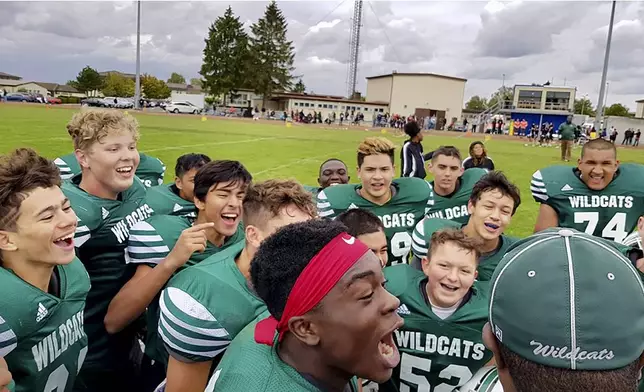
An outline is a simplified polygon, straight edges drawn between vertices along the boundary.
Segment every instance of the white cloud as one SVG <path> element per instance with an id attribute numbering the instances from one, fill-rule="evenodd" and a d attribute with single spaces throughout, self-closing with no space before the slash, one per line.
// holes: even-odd
<path id="1" fill-rule="evenodd" d="M 597 100 L 610 7 L 608 2 L 574 2 L 495 1 L 368 1 L 364 3 L 358 89 L 365 92 L 365 76 L 391 72 L 434 72 L 468 78 L 466 98 L 474 94 L 488 96 L 501 85 L 504 73 L 506 85 L 551 82 L 577 86 L 579 95 L 589 94 L 591 100 Z M 88 64 L 100 70 L 117 69 L 133 73 L 135 59 L 136 3 L 132 1 L 118 2 L 2 2 L 3 21 L 0 25 L 0 71 L 21 75 L 26 79 L 62 82 L 74 78 L 80 69 Z M 307 88 L 319 93 L 342 94 L 346 92 L 346 78 L 353 2 L 312 1 L 287 1 L 278 3 L 289 23 L 289 36 L 296 48 L 296 75 L 302 75 Z M 211 23 L 223 13 L 228 4 L 223 2 L 147 2 L 142 2 L 142 70 L 165 79 L 175 70 L 188 78 L 198 76 L 205 36 Z M 639 64 L 644 55 L 644 2 L 618 2 L 609 73 L 609 103 L 620 101 L 633 108 L 635 99 L 644 98 L 644 72 Z M 231 7 L 246 29 L 263 14 L 266 2 L 234 2 Z"/>

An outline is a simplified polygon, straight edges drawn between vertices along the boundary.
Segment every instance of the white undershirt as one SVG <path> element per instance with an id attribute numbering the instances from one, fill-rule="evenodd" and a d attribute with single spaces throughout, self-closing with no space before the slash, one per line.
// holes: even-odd
<path id="1" fill-rule="evenodd" d="M 451 316 L 458 308 L 462 302 L 463 298 L 457 302 L 457 303 L 450 307 L 444 308 L 446 307 L 440 307 L 435 305 L 429 300 L 431 308 L 433 313 L 442 320 L 443 320 Z"/>

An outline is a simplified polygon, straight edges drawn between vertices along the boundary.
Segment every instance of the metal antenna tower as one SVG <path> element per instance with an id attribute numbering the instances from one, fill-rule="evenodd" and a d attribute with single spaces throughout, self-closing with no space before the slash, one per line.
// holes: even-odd
<path id="1" fill-rule="evenodd" d="M 354 6 L 354 14 L 353 16 L 350 34 L 350 48 L 349 63 L 347 79 L 347 97 L 351 98 L 354 94 L 356 90 L 357 75 L 360 47 L 360 36 L 362 21 L 363 0 L 356 0 Z"/>

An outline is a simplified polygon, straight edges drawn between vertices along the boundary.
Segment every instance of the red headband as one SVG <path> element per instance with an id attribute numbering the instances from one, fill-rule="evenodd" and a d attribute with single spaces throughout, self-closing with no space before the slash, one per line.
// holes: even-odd
<path id="1" fill-rule="evenodd" d="M 289 295 L 280 322 L 272 316 L 260 321 L 255 328 L 255 342 L 264 344 L 273 345 L 275 330 L 279 332 L 278 341 L 282 340 L 284 334 L 288 329 L 288 322 L 293 317 L 303 315 L 311 310 L 321 301 L 343 276 L 369 249 L 366 245 L 346 233 L 341 233 L 328 243 L 309 262 L 297 279 Z"/>

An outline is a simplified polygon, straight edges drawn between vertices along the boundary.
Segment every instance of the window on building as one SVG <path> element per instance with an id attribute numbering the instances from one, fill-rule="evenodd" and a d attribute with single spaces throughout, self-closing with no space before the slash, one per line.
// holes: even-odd
<path id="1" fill-rule="evenodd" d="M 309 107 L 309 103 L 305 103 L 305 107 Z"/>
<path id="2" fill-rule="evenodd" d="M 569 106 L 570 102 L 571 94 L 570 92 L 566 92 L 548 91 L 546 94 L 546 99 L 545 110 L 569 110 Z"/>
<path id="3" fill-rule="evenodd" d="M 542 91 L 536 90 L 519 90 L 517 108 L 530 109 L 540 109 L 541 105 Z"/>

